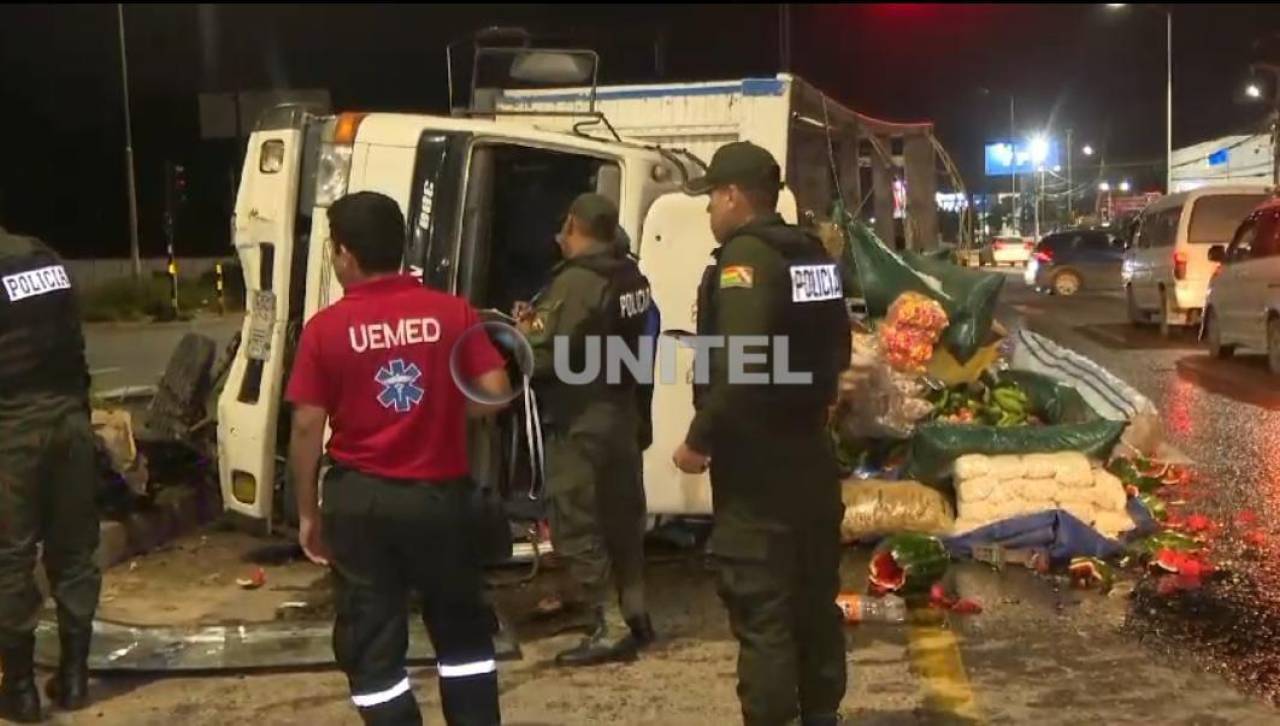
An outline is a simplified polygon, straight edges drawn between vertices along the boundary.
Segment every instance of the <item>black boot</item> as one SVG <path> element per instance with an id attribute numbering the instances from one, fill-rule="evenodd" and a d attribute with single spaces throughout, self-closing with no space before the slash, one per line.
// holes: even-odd
<path id="1" fill-rule="evenodd" d="M 46 683 L 46 693 L 63 711 L 78 711 L 88 706 L 88 669 L 87 665 L 90 643 L 90 635 L 60 635 L 61 657 L 58 672 Z"/>
<path id="2" fill-rule="evenodd" d="M 24 636 L 15 646 L 0 650 L 0 666 L 3 670 L 3 679 L 0 683 L 0 718 L 20 723 L 37 723 L 43 720 L 38 690 L 35 684 L 33 667 L 34 635 Z"/>
<path id="3" fill-rule="evenodd" d="M 644 615 L 628 618 L 626 622 L 629 628 L 633 638 L 638 648 L 642 649 L 652 645 L 656 638 L 656 632 L 653 627 L 651 619 L 648 613 Z"/>
<path id="4" fill-rule="evenodd" d="M 597 611 L 593 631 L 576 646 L 560 653 L 556 657 L 556 664 L 562 666 L 586 666 L 612 662 L 623 662 L 634 661 L 637 657 L 637 642 L 630 632 L 623 633 L 617 628 L 609 628 L 602 611 Z"/>

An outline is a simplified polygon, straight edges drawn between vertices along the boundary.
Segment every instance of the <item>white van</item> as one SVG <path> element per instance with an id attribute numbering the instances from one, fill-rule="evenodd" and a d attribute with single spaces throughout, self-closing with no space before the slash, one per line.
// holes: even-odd
<path id="1" fill-rule="evenodd" d="M 1141 214 L 1131 247 L 1126 252 L 1121 273 L 1127 296 L 1129 321 L 1134 324 L 1155 321 L 1166 334 L 1170 326 L 1199 324 L 1209 283 L 1218 263 L 1209 261 L 1208 252 L 1212 246 L 1229 244 L 1237 227 L 1268 195 L 1268 188 L 1259 186 L 1224 186 L 1207 188 L 1165 196 L 1151 203 Z"/>
<path id="2" fill-rule="evenodd" d="M 1223 265 L 1210 284 L 1202 335 L 1209 344 L 1211 355 L 1227 359 L 1238 347 L 1267 352 L 1270 370 L 1280 376 L 1280 198 L 1273 198 L 1246 218 L 1237 231 L 1230 245 L 1225 248 L 1215 246 L 1210 249 L 1210 257 Z"/>

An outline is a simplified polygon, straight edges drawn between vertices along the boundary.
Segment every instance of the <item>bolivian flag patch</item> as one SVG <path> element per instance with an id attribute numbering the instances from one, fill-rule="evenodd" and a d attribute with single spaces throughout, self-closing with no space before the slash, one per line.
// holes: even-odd
<path id="1" fill-rule="evenodd" d="M 752 288 L 754 283 L 754 270 L 751 266 L 734 265 L 724 267 L 721 272 L 719 285 L 720 289 L 737 288 Z"/>

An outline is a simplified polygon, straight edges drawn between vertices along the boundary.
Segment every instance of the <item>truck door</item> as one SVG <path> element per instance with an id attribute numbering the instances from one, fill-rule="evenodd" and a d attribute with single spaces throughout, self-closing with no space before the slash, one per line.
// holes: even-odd
<path id="1" fill-rule="evenodd" d="M 303 282 L 297 277 L 305 274 L 307 241 L 310 235 L 311 193 L 320 120 L 295 107 L 282 107 L 265 115 L 249 139 L 233 219 L 233 242 L 245 274 L 247 312 L 241 333 L 241 348 L 232 364 L 218 404 L 219 477 L 225 508 L 270 523 L 277 466 L 276 444 L 283 380 L 288 364 L 291 329 L 295 336 L 301 325 Z"/>
<path id="2" fill-rule="evenodd" d="M 706 196 L 691 197 L 676 192 L 659 197 L 649 209 L 643 226 L 639 266 L 651 282 L 654 302 L 662 313 L 662 329 L 657 348 L 657 367 L 652 405 L 653 443 L 644 455 L 645 493 L 650 515 L 705 515 L 713 511 L 709 475 L 682 474 L 671 462 L 671 455 L 685 437 L 694 414 L 692 388 L 695 355 L 693 349 L 681 340 L 697 332 L 697 289 L 717 243 L 710 230 Z M 796 202 L 789 190 L 782 190 L 778 210 L 789 223 L 796 220 Z"/>
<path id="3" fill-rule="evenodd" d="M 423 260 L 424 282 L 467 298 L 488 319 L 504 319 L 516 301 L 530 301 L 550 280 L 552 269 L 560 259 L 555 237 L 570 203 L 580 192 L 597 191 L 618 201 L 622 191 L 619 161 L 568 151 L 530 146 L 503 139 L 472 140 L 465 154 L 465 184 L 455 222 L 458 231 L 456 253 L 433 234 L 429 245 L 410 243 L 412 254 Z M 525 425 L 523 405 L 518 401 L 496 419 L 471 422 L 469 445 L 474 478 L 491 482 L 518 502 L 517 492 L 531 492 L 538 484 L 536 459 L 528 453 L 538 447 L 525 442 L 532 429 Z M 436 227 L 446 224 L 442 202 L 447 193 L 435 188 Z M 422 181 L 415 194 L 425 197 L 427 185 Z M 532 514 L 515 516 L 539 518 L 536 508 Z M 443 164 L 451 158 L 446 152 Z"/>

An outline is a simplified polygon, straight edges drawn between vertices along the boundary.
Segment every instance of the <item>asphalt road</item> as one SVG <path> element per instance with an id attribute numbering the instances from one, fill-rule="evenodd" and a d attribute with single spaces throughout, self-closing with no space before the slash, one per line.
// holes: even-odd
<path id="1" fill-rule="evenodd" d="M 1251 574 L 1245 582 L 1215 587 L 1168 604 L 1129 597 L 1125 586 L 1110 595 L 1070 590 L 1018 568 L 997 573 L 970 563 L 952 569 L 961 594 L 979 598 L 984 613 L 909 626 L 865 625 L 847 630 L 850 683 L 843 710 L 853 723 L 1272 724 L 1280 719 L 1270 701 L 1280 674 L 1280 559 L 1272 549 L 1232 565 Z M 1260 360 L 1206 364 L 1192 335 L 1163 339 L 1154 330 L 1130 330 L 1119 294 L 1081 294 L 1071 298 L 1044 297 L 1027 290 L 1011 273 L 999 317 L 1011 327 L 1024 324 L 1100 362 L 1151 398 L 1164 414 L 1169 440 L 1198 464 L 1204 496 L 1195 503 L 1218 520 L 1254 512 L 1270 538 L 1280 522 L 1280 416 L 1268 393 L 1275 387 Z M 663 639 L 640 662 L 571 672 L 550 665 L 555 652 L 576 638 L 556 625 L 528 620 L 532 606 L 553 581 L 547 573 L 531 585 L 500 590 L 495 597 L 508 622 L 515 623 L 523 658 L 501 665 L 502 694 L 506 724 L 721 724 L 739 720 L 733 679 L 735 651 L 713 581 L 700 556 L 653 555 L 647 570 L 655 622 Z M 94 682 L 102 701 L 84 713 L 64 717 L 64 724 L 355 723 L 344 680 L 336 671 L 198 677 L 108 677 Z M 185 606 L 224 620 L 253 619 L 231 582 L 249 566 L 232 549 L 223 563 L 204 555 L 181 557 L 208 547 L 203 533 L 137 567 L 118 567 L 108 575 L 104 613 L 172 613 Z M 95 366 L 119 367 L 111 386 L 151 382 L 162 370 L 169 351 L 189 327 L 90 331 L 90 358 Z M 222 573 L 189 597 L 192 602 L 163 605 L 178 594 L 160 577 L 137 578 L 138 571 Z M 267 592 L 279 584 L 315 581 L 323 576 L 304 562 L 269 568 Z M 866 587 L 866 550 L 850 550 L 842 571 L 842 587 L 861 592 Z M 414 671 L 415 688 L 429 722 L 439 719 L 432 670 Z M 194 328 L 216 337 L 232 335 L 234 325 L 203 322 Z M 297 598 L 296 588 L 281 584 L 278 598 Z"/>
<path id="2" fill-rule="evenodd" d="M 1125 302 L 1120 293 L 1082 294 L 1068 298 L 1037 295 L 1011 277 L 1004 298 L 1006 323 L 1028 326 L 1101 363 L 1151 399 L 1162 413 L 1167 440 L 1195 462 L 1199 478 L 1180 510 L 1185 515 L 1204 514 L 1213 527 L 1216 554 L 1232 575 L 1210 582 L 1203 590 L 1168 598 L 1143 598 L 1133 604 L 1127 624 L 1132 632 L 1154 649 L 1194 652 L 1200 665 L 1226 675 L 1239 687 L 1276 702 L 1280 697 L 1280 380 L 1269 373 L 1263 356 L 1243 356 L 1228 360 L 1210 359 L 1193 330 L 1181 330 L 1164 339 L 1154 328 L 1136 328 L 1126 323 Z"/>
<path id="3" fill-rule="evenodd" d="M 242 318 L 239 314 L 222 317 L 202 317 L 192 321 L 168 323 L 97 323 L 85 325 L 86 352 L 95 391 L 126 387 L 153 385 L 161 378 L 171 355 L 184 335 L 195 332 L 211 337 L 218 346 L 219 353 L 240 329 Z"/>

